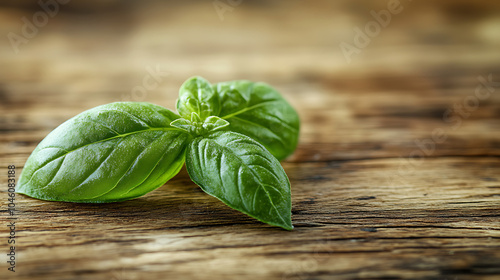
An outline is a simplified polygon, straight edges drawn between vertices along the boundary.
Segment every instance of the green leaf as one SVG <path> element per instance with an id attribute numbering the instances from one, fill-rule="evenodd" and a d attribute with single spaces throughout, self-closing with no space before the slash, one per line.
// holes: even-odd
<path id="1" fill-rule="evenodd" d="M 293 228 L 291 221 L 291 193 L 289 180 L 278 160 L 274 157 L 259 143 L 244 135 L 232 132 L 220 131 L 204 137 L 195 138 L 187 147 L 186 162 L 187 170 L 192 180 L 197 184 L 207 193 L 219 199 L 231 207 L 263 222 L 290 230 Z"/>
<path id="2" fill-rule="evenodd" d="M 195 124 L 201 124 L 202 122 L 201 118 L 200 118 L 199 114 L 195 113 L 197 112 L 192 112 L 191 115 L 191 122 Z"/>
<path id="3" fill-rule="evenodd" d="M 162 107 L 148 103 L 135 103 L 128 102 L 103 105 L 84 112 L 70 119 L 51 132 L 37 147 L 28 159 L 23 169 L 17 191 L 32 197 L 45 200 L 79 202 L 108 202 L 125 200 L 141 196 L 161 186 L 168 180 L 178 173 L 184 163 L 186 147 L 190 138 L 188 134 L 169 125 L 178 115 Z"/>
<path id="4" fill-rule="evenodd" d="M 204 122 L 199 122 L 196 113 L 192 113 L 192 120 L 190 121 L 183 118 L 176 119 L 169 124 L 172 126 L 178 128 L 185 131 L 193 136 L 202 136 L 214 131 L 219 130 L 229 125 L 229 122 L 220 118 L 216 116 L 211 116 L 207 118 Z"/>
<path id="5" fill-rule="evenodd" d="M 171 122 L 170 125 L 172 126 L 180 129 L 186 131 L 186 132 L 191 134 L 194 129 L 194 127 L 192 124 L 192 122 L 183 118 L 179 118 Z"/>
<path id="6" fill-rule="evenodd" d="M 207 132 L 212 132 L 227 127 L 229 124 L 229 122 L 216 116 L 209 116 L 205 121 L 202 126 Z"/>
<path id="7" fill-rule="evenodd" d="M 179 98 L 177 101 L 177 110 L 182 117 L 189 120 L 191 117 L 193 112 L 197 114 L 203 122 L 208 117 L 218 115 L 220 111 L 220 105 L 219 96 L 214 92 L 210 83 L 206 80 L 200 77 L 192 77 L 183 83 L 179 91 Z"/>
<path id="8" fill-rule="evenodd" d="M 277 158 L 281 160 L 287 157 L 293 153 L 296 147 L 298 142 L 300 121 L 297 113 L 283 97 L 274 89 L 270 86 L 264 83 L 255 83 L 248 81 L 233 81 L 214 84 L 214 89 L 220 97 L 221 103 L 221 111 L 219 116 L 231 124 L 225 129 L 236 132 L 249 136 L 263 145 Z"/>

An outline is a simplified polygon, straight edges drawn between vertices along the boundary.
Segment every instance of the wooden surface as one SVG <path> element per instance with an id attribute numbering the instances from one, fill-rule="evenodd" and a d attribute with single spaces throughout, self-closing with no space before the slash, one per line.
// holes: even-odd
<path id="1" fill-rule="evenodd" d="M 500 37 L 499 4 L 493 1 L 451 1 L 401 2 L 405 9 L 348 63 L 338 44 L 353 41 L 353 27 L 363 27 L 373 19 L 369 12 L 386 8 L 388 1 L 367 1 L 363 5 L 348 1 L 313 2 L 291 1 L 245 1 L 219 18 L 211 2 L 174 3 L 102 1 L 100 5 L 69 3 L 15 54 L 5 35 L 0 44 L 0 87 L 1 229 L 2 279 L 442 279 L 500 279 Z M 16 273 L 7 271 L 7 175 L 7 165 L 16 165 L 18 176 L 27 157 L 45 135 L 65 120 L 91 107 L 115 101 L 147 101 L 173 109 L 180 84 L 192 75 L 201 75 L 213 82 L 237 79 L 264 81 L 278 88 L 299 112 L 303 124 L 297 153 L 282 163 L 291 181 L 294 231 L 286 231 L 257 222 L 203 193 L 189 178 L 185 170 L 162 187 L 143 197 L 122 203 L 102 204 L 77 204 L 39 201 L 22 195 L 16 196 Z M 21 32 L 23 16 L 31 18 L 40 8 L 25 1 L 14 4 L 3 1 L 0 10 L 1 33 Z M 150 67 L 162 70 L 157 85 L 141 96 L 133 95 L 135 86 L 140 86 Z M 475 90 L 490 74 L 492 94 L 474 103 Z M 440 131 L 447 139 L 433 140 L 434 131 Z M 468 110 L 454 108 L 468 102 Z M 426 144 L 423 151 L 417 143 Z"/>

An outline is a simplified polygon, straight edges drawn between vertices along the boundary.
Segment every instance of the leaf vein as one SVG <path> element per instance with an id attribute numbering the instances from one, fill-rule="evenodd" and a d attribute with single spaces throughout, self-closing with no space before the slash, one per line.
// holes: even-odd
<path id="1" fill-rule="evenodd" d="M 86 144 L 82 146 L 76 148 L 72 150 L 66 150 L 67 152 L 48 161 L 42 165 L 40 166 L 34 171 L 32 176 L 33 176 L 40 170 L 47 165 L 56 160 L 72 152 L 76 151 L 85 147 L 91 145 L 103 142 L 110 141 L 117 138 L 124 137 L 135 134 L 144 132 L 155 131 L 164 131 L 175 130 L 183 132 L 183 131 L 176 128 L 152 128 L 150 129 L 140 130 L 125 134 L 123 134 L 115 136 L 108 138 L 102 139 L 98 141 Z M 41 150 L 43 149 L 45 148 L 41 148 Z"/>
<path id="2" fill-rule="evenodd" d="M 278 178 L 278 176 L 277 175 L 270 171 L 265 167 L 261 165 L 257 164 L 248 164 L 247 166 L 251 167 L 252 166 L 257 166 L 261 167 L 267 172 L 273 176 L 277 181 L 278 182 L 282 181 Z"/>
<path id="3" fill-rule="evenodd" d="M 278 141 L 284 146 L 286 146 L 286 144 L 282 138 L 280 136 L 270 129 L 269 128 L 255 122 L 254 122 L 244 119 L 237 117 L 233 117 L 236 119 L 240 120 L 240 121 L 248 123 L 253 124 L 262 128 L 268 131 L 269 131 L 269 133 L 275 137 L 272 138 L 274 138 Z"/>
<path id="4" fill-rule="evenodd" d="M 61 163 L 57 165 L 57 170 L 49 181 L 46 185 L 47 186 L 42 187 L 42 189 L 48 187 L 53 181 L 56 177 L 60 170 L 60 168 L 63 164 L 66 158 L 65 156 L 61 161 Z"/>
<path id="5" fill-rule="evenodd" d="M 118 142 L 113 145 L 113 148 L 110 148 L 110 150 L 108 154 L 103 159 L 95 169 L 95 170 L 86 177 L 85 177 L 81 183 L 76 186 L 76 187 L 69 191 L 69 193 L 71 193 L 80 188 L 93 174 L 99 170 L 106 161 L 113 153 L 114 152 L 116 147 L 122 142 L 124 138 L 121 138 Z"/>
<path id="6" fill-rule="evenodd" d="M 113 132 L 114 133 L 118 135 L 120 135 L 122 134 L 113 129 L 101 123 L 94 120 L 84 120 L 87 122 L 94 123 L 101 126 L 106 128 Z"/>
<path id="7" fill-rule="evenodd" d="M 249 210 L 250 210 L 244 198 L 243 197 L 243 192 L 241 188 L 242 184 L 243 186 L 241 179 L 241 174 L 242 166 L 240 165 L 237 171 L 238 192 L 240 197 L 241 201 L 245 207 L 246 208 Z"/>
<path id="8" fill-rule="evenodd" d="M 238 111 L 221 117 L 223 119 L 228 119 L 232 117 L 234 117 L 238 115 L 252 110 L 257 108 L 271 104 L 272 103 L 281 102 L 283 101 L 279 99 L 275 99 L 275 100 L 264 101 L 264 102 L 254 105 L 247 107 Z"/>
<path id="9" fill-rule="evenodd" d="M 224 146 L 223 146 L 216 141 L 214 140 L 213 142 L 223 149 L 226 150 L 236 156 L 236 158 L 240 159 L 240 163 L 249 169 L 251 173 L 256 180 L 262 187 L 271 205 L 278 215 L 281 220 L 282 220 L 283 224 L 287 224 L 287 223 L 284 219 L 280 213 L 280 212 L 274 203 L 267 189 L 263 186 L 266 184 L 262 182 L 259 177 L 252 168 L 250 168 L 248 164 L 242 159 L 235 154 L 232 150 Z M 256 144 L 252 144 L 250 145 L 254 145 Z"/>
<path id="10" fill-rule="evenodd" d="M 298 129 L 292 126 L 283 120 L 274 115 L 270 114 L 266 112 L 262 112 L 262 114 L 268 117 L 273 119 L 278 123 L 282 125 L 287 127 L 288 129 L 294 131 L 295 133 Z"/>
<path id="11" fill-rule="evenodd" d="M 149 128 L 151 128 L 145 121 L 138 117 L 128 112 L 117 109 L 105 109 L 100 111 L 101 112 L 118 112 L 122 113 L 126 115 L 128 115 L 136 119 L 145 126 Z"/>

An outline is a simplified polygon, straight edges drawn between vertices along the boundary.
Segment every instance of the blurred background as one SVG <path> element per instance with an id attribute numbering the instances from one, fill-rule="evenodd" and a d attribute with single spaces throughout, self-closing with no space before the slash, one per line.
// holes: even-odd
<path id="1" fill-rule="evenodd" d="M 421 120 L 434 121 L 432 127 L 450 125 L 443 121 L 443 114 L 457 102 L 474 93 L 479 74 L 500 82 L 500 2 L 483 0 L 475 1 L 456 0 L 434 1 L 247 1 L 243 0 L 189 1 L 133 1 L 127 0 L 89 1 L 48 0 L 24 1 L 0 1 L 0 94 L 3 129 L 7 131 L 31 131 L 39 141 L 48 132 L 65 120 L 82 111 L 101 104 L 118 101 L 147 101 L 173 109 L 179 86 L 189 77 L 199 75 L 213 82 L 241 79 L 266 82 L 276 87 L 298 109 L 303 121 L 301 144 L 318 152 L 299 155 L 315 160 L 339 159 L 360 156 L 367 151 L 380 156 L 392 149 L 391 157 L 414 147 L 413 138 L 427 137 L 432 130 L 428 123 L 421 125 Z M 500 115 L 497 98 L 491 97 L 469 119 L 482 118 L 482 122 L 461 131 L 475 134 L 487 151 L 498 150 L 498 143 L 481 137 L 499 127 L 496 121 Z M 452 131 L 456 141 L 449 141 L 455 151 L 468 145 L 458 131 Z M 332 134 L 318 133 L 318 127 L 312 124 L 321 124 Z M 380 145 L 390 145 L 380 153 Z"/>
<path id="2" fill-rule="evenodd" d="M 172 279 L 183 279 L 177 275 L 234 279 L 234 275 L 255 279 L 270 274 L 276 279 L 349 279 L 498 279 L 498 223 L 500 131 L 500 1 L 484 0 L 399 1 L 393 0 L 367 1 L 314 1 L 212 0 L 208 1 L 54 0 L 0 0 L 0 156 L 3 166 L 16 165 L 19 171 L 34 148 L 49 132 L 69 118 L 98 105 L 120 101 L 145 101 L 174 109 L 179 87 L 188 78 L 199 74 L 213 83 L 238 79 L 266 82 L 278 89 L 297 110 L 301 118 L 301 133 L 296 153 L 282 163 L 291 181 L 294 231 L 284 233 L 246 217 L 201 192 L 184 171 L 160 189 L 128 202 L 105 205 L 80 205 L 46 202 L 19 196 L 19 271 L 29 279 L 53 279 L 60 275 L 74 275 L 63 279 L 162 279 L 162 271 L 177 270 Z M 142 278 L 135 278 L 145 271 L 150 273 Z"/>

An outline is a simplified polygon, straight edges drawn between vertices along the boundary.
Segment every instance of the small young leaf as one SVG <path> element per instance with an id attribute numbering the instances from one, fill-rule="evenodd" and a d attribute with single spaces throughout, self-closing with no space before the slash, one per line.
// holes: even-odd
<path id="1" fill-rule="evenodd" d="M 248 136 L 262 144 L 277 158 L 281 160 L 293 153 L 298 143 L 299 131 L 300 124 L 298 114 L 280 94 L 270 86 L 264 83 L 255 83 L 248 81 L 233 81 L 214 84 L 214 89 L 220 97 L 221 103 L 221 111 L 219 116 L 228 121 L 230 125 L 226 130 L 237 132 Z"/>
<path id="2" fill-rule="evenodd" d="M 192 180 L 197 184 L 207 193 L 219 199 L 231 207 L 263 222 L 290 230 L 293 228 L 291 221 L 291 193 L 289 180 L 278 160 L 274 157 L 259 143 L 244 135 L 232 132 L 221 131 L 202 137 L 195 138 L 187 148 L 186 161 L 187 170 Z"/>
<path id="3" fill-rule="evenodd" d="M 128 102 L 103 105 L 84 112 L 70 119 L 51 132 L 37 147 L 29 157 L 22 172 L 17 192 L 43 200 L 80 202 L 109 202 L 126 200 L 143 195 L 159 187 L 179 172 L 184 162 L 185 152 L 190 136 L 182 131 L 169 125 L 178 115 L 162 107 L 147 103 L 135 103 Z"/>
<path id="4" fill-rule="evenodd" d="M 192 122 L 183 118 L 179 118 L 171 122 L 170 125 L 177 128 L 181 129 L 189 133 L 191 133 L 193 129 L 193 127 Z"/>
<path id="5" fill-rule="evenodd" d="M 210 132 L 214 131 L 219 130 L 229 125 L 229 122 L 216 116 L 211 116 L 207 118 L 203 124 L 203 128 L 207 131 Z"/>
<path id="6" fill-rule="evenodd" d="M 179 98 L 177 101 L 177 110 L 182 117 L 189 120 L 193 112 L 198 114 L 202 121 L 208 117 L 214 115 L 218 115 L 220 111 L 220 105 L 219 96 L 214 92 L 210 83 L 206 80 L 200 77 L 193 77 L 184 82 L 179 91 Z"/>

